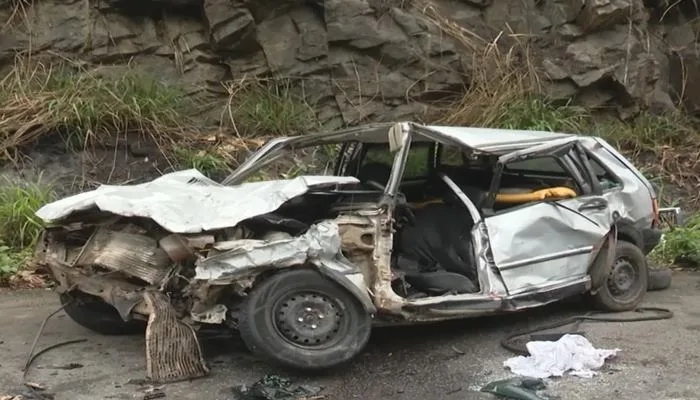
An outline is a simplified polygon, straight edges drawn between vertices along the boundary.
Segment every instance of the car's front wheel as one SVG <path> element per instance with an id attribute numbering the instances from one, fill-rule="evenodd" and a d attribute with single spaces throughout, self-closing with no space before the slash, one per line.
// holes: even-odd
<path id="1" fill-rule="evenodd" d="M 633 310 L 639 305 L 647 291 L 648 283 L 648 271 L 646 259 L 642 251 L 632 243 L 618 240 L 616 250 L 615 259 L 605 283 L 593 297 L 593 301 L 597 307 L 605 311 L 619 312 Z"/>
<path id="2" fill-rule="evenodd" d="M 315 271 L 306 269 L 297 269 L 279 273 L 265 280 L 251 291 L 243 305 L 239 323 L 240 334 L 247 347 L 253 352 L 288 367 L 313 370 L 333 367 L 345 363 L 360 353 L 368 341 L 371 330 L 371 318 L 358 300 L 344 288 Z"/>

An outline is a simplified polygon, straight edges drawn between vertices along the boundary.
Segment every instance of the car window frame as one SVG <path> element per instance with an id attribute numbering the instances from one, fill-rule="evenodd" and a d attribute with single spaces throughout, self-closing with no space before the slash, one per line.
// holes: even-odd
<path id="1" fill-rule="evenodd" d="M 401 182 L 411 182 L 427 180 L 430 176 L 434 169 L 435 161 L 435 152 L 436 142 L 417 142 L 411 141 L 409 149 L 408 147 L 406 159 L 404 162 L 401 178 Z M 408 164 L 408 159 L 411 155 L 411 151 L 416 150 L 417 147 L 425 147 L 427 150 L 426 165 L 426 174 L 423 176 L 418 176 L 406 178 L 406 168 Z M 351 162 L 356 163 L 355 168 L 356 169 L 355 174 L 357 175 L 366 159 L 368 151 L 372 148 L 384 147 L 385 143 L 362 143 L 359 150 L 359 155 L 353 156 L 354 160 Z M 389 166 L 393 168 L 393 162 L 395 155 L 391 151 L 387 143 L 387 152 L 392 158 L 392 163 L 388 163 Z"/>
<path id="2" fill-rule="evenodd" d="M 613 180 L 617 185 L 614 187 L 606 189 L 602 189 L 602 184 L 601 189 L 602 193 L 607 193 L 622 190 L 624 187 L 623 179 L 610 168 L 603 160 L 600 156 L 590 149 L 584 146 L 584 150 L 588 157 L 598 163 L 603 170 L 605 170 L 606 174 L 611 176 Z M 593 174 L 599 185 L 601 184 L 600 180 L 599 180 L 597 175 Z"/>
<path id="3" fill-rule="evenodd" d="M 590 182 L 584 182 L 586 178 L 582 173 L 578 173 L 575 164 L 572 166 L 575 160 L 581 163 L 582 168 L 590 168 L 587 160 L 575 159 L 579 156 L 578 152 L 587 150 L 576 140 L 572 145 L 564 150 L 560 149 L 549 154 L 539 154 L 531 158 L 554 157 L 564 170 L 574 181 L 583 192 L 576 198 L 582 198 L 599 195 L 596 190 L 596 185 L 590 181 L 590 173 L 587 173 Z M 497 191 L 500 187 L 502 175 L 504 171 L 505 164 L 498 162 L 494 169 L 493 181 L 489 190 L 489 194 L 481 210 L 488 210 L 489 216 L 501 215 L 507 213 L 515 211 L 541 203 L 560 200 L 545 200 L 535 201 L 512 207 L 503 210 L 495 211 L 494 208 Z M 586 184 L 587 183 L 590 190 L 585 190 Z M 571 158 L 566 162 L 567 158 Z"/>

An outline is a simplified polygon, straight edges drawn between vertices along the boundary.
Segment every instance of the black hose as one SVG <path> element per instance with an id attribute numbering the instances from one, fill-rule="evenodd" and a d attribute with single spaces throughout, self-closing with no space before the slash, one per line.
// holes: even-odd
<path id="1" fill-rule="evenodd" d="M 672 311 L 663 308 L 649 307 L 644 307 L 633 310 L 637 313 L 650 313 L 654 315 L 641 316 L 625 318 L 621 317 L 604 316 L 612 313 L 595 312 L 591 312 L 584 315 L 575 316 L 545 324 L 532 329 L 517 331 L 501 340 L 501 346 L 515 354 L 527 356 L 529 353 L 524 345 L 518 345 L 514 343 L 516 338 L 568 325 L 576 324 L 576 328 L 570 331 L 577 330 L 579 325 L 584 321 L 603 322 L 634 322 L 658 320 L 671 319 L 674 315 Z M 563 332 L 561 335 L 567 334 Z"/>

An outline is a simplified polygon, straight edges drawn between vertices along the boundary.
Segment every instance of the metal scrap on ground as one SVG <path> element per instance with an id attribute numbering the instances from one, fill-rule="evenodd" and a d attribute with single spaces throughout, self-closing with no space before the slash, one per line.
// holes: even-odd
<path id="1" fill-rule="evenodd" d="M 326 397 L 319 394 L 323 388 L 306 385 L 293 386 L 291 380 L 286 378 L 274 375 L 267 375 L 250 386 L 242 385 L 234 389 L 234 400 L 320 400 Z"/>

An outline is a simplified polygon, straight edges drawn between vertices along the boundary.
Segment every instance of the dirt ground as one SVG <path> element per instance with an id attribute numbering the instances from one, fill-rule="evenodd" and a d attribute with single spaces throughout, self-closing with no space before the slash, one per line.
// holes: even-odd
<path id="1" fill-rule="evenodd" d="M 477 390 L 488 381 L 512 376 L 503 367 L 503 362 L 513 355 L 499 346 L 499 340 L 509 332 L 587 311 L 580 303 L 569 302 L 513 315 L 466 320 L 421 327 L 376 329 L 367 350 L 352 365 L 319 375 L 297 376 L 270 366 L 249 354 L 238 338 L 221 334 L 204 336 L 202 343 L 213 373 L 207 378 L 164 386 L 165 399 L 213 399 L 234 400 L 233 387 L 240 384 L 250 384 L 266 374 L 283 374 L 296 382 L 322 386 L 327 399 L 489 399 L 495 397 Z M 700 273 L 675 273 L 672 287 L 665 291 L 649 293 L 644 305 L 669 308 L 676 314 L 672 320 L 628 323 L 584 323 L 581 328 L 597 348 L 622 348 L 617 358 L 606 366 L 601 374 L 591 379 L 568 377 L 548 381 L 547 395 L 557 399 L 676 400 L 700 399 Z M 59 400 L 142 399 L 148 386 L 138 382 L 145 377 L 143 337 L 108 337 L 94 334 L 75 324 L 66 315 L 60 314 L 49 322 L 37 349 L 66 340 L 85 338 L 86 342 L 61 347 L 46 353 L 37 359 L 28 373 L 27 380 L 41 384 Z M 46 315 L 58 308 L 57 296 L 44 289 L 0 293 L 0 395 L 24 392 L 21 372 L 36 332 Z M 72 369 L 60 368 L 75 362 Z"/>

